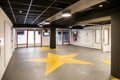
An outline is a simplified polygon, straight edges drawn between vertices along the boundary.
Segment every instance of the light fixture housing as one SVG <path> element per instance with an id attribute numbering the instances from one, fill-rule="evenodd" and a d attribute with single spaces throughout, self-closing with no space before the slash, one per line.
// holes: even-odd
<path id="1" fill-rule="evenodd" d="M 66 17 L 71 17 L 72 15 L 70 11 L 63 11 L 62 13 L 62 17 L 68 18 Z"/>
<path id="2" fill-rule="evenodd" d="M 50 21 L 46 21 L 45 20 L 44 25 L 49 25 L 50 23 Z"/>
<path id="3" fill-rule="evenodd" d="M 39 24 L 39 27 L 43 27 L 43 25 L 41 24 Z"/>

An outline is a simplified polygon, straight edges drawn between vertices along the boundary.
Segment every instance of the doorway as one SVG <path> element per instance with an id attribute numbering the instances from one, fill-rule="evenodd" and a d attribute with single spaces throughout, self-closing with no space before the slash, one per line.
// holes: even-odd
<path id="1" fill-rule="evenodd" d="M 62 31 L 56 31 L 56 45 L 62 45 Z"/>
<path id="2" fill-rule="evenodd" d="M 27 38 L 28 42 L 27 40 L 28 44 L 27 43 L 28 47 L 34 47 L 35 41 L 34 36 L 35 38 L 34 33 L 34 31 L 28 31 L 28 38 L 27 36 L 28 40 Z"/>
<path id="3" fill-rule="evenodd" d="M 35 42 L 34 40 L 34 46 L 37 47 L 42 46 L 42 35 L 41 37 L 42 32 L 40 31 L 35 31 L 34 34 L 34 38 Z"/>
<path id="4" fill-rule="evenodd" d="M 69 45 L 70 43 L 70 34 L 69 30 L 64 30 L 63 33 L 63 45 Z"/>
<path id="5" fill-rule="evenodd" d="M 57 30 L 56 33 L 56 44 L 59 45 L 69 45 L 70 43 L 70 31 L 68 30 Z"/>

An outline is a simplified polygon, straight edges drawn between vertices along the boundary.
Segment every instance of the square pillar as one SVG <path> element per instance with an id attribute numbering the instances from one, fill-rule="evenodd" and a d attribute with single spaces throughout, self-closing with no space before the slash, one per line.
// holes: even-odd
<path id="1" fill-rule="evenodd" d="M 111 39 L 112 37 L 111 42 L 112 42 L 111 45 L 111 74 L 115 77 L 120 78 L 120 14 L 118 15 L 114 15 L 112 16 L 112 20 L 111 21 L 112 23 L 111 32 L 112 30 Z"/>
<path id="2" fill-rule="evenodd" d="M 51 27 L 50 30 L 50 48 L 52 49 L 56 48 L 56 28 L 55 27 Z"/>

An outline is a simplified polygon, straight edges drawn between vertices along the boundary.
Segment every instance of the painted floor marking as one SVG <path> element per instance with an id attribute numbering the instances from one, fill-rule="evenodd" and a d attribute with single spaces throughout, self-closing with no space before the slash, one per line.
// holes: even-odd
<path id="1" fill-rule="evenodd" d="M 112 63 L 108 60 L 103 59 L 102 62 L 103 62 L 110 65 Z"/>
<path id="2" fill-rule="evenodd" d="M 85 64 L 89 65 L 92 64 L 92 63 L 80 60 L 75 59 L 73 58 L 77 56 L 77 54 L 61 55 L 54 54 L 52 53 L 48 53 L 48 56 L 45 58 L 35 59 L 27 60 L 25 61 L 38 62 L 46 62 L 47 63 L 46 66 L 46 75 L 47 75 L 54 71 L 64 64 L 66 63 L 69 64 L 80 64 L 87 65 Z"/>

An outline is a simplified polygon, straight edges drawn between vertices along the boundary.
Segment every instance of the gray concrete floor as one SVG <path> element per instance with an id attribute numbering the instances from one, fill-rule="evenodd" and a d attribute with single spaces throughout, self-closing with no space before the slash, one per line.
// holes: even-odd
<path id="1" fill-rule="evenodd" d="M 99 50 L 87 48 L 74 46 L 57 46 L 57 49 L 55 50 L 51 50 L 41 51 L 39 47 L 35 48 L 20 48 L 16 49 L 11 60 L 5 73 L 2 80 L 112 80 L 112 77 L 110 75 L 110 65 L 104 62 L 102 62 L 103 59 L 108 60 L 110 60 L 110 53 L 103 53 Z M 58 68 L 57 69 L 46 76 L 45 73 L 46 67 L 46 63 L 42 62 L 28 62 L 24 60 L 26 60 L 39 58 L 43 58 L 47 57 L 48 53 L 51 53 L 59 55 L 64 55 L 68 54 L 77 53 L 78 55 L 74 59 L 81 60 L 93 63 L 92 65 L 73 64 L 65 64 Z"/>

